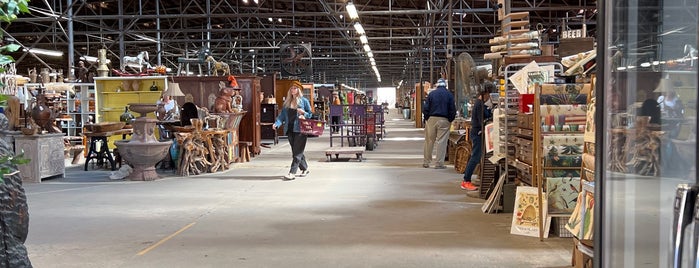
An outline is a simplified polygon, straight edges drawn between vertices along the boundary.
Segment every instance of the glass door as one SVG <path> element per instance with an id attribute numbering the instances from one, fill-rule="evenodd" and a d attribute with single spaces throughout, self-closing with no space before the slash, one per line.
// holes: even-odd
<path id="1" fill-rule="evenodd" d="M 598 73 L 596 120 L 601 129 L 596 130 L 597 171 L 595 214 L 601 215 L 595 219 L 595 267 L 696 267 L 697 233 L 692 221 L 695 217 L 696 180 L 697 72 L 697 15 L 697 0 L 615 0 L 600 2 L 598 53 Z"/>

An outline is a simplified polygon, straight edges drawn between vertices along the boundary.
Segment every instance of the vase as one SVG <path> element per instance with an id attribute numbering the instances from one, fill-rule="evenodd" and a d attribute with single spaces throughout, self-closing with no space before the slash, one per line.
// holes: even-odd
<path id="1" fill-rule="evenodd" d="M 150 91 L 159 91 L 159 90 L 158 86 L 157 86 L 155 81 L 153 81 L 152 85 L 150 87 Z"/>
<path id="2" fill-rule="evenodd" d="M 31 110 L 30 116 L 38 126 L 52 133 L 56 132 L 53 126 L 53 122 L 54 116 L 53 112 L 47 104 L 47 100 L 44 94 L 40 93 L 37 97 L 37 101 L 34 106 Z"/>
<path id="3" fill-rule="evenodd" d="M 42 68 L 41 71 L 40 75 L 41 79 L 41 83 L 43 83 L 45 84 L 50 82 L 50 76 L 49 69 L 47 68 Z"/>
<path id="4" fill-rule="evenodd" d="M 123 114 L 120 115 L 120 121 L 122 122 L 126 122 L 126 124 L 131 124 L 132 120 L 135 119 L 135 116 L 130 113 L 128 107 L 129 106 L 125 106 L 125 110 Z"/>
<path id="5" fill-rule="evenodd" d="M 140 91 L 141 81 L 137 80 L 133 80 L 132 83 L 132 90 L 135 91 Z"/>
<path id="6" fill-rule="evenodd" d="M 131 91 L 131 82 L 127 80 L 123 80 L 122 83 L 123 92 L 124 91 Z"/>

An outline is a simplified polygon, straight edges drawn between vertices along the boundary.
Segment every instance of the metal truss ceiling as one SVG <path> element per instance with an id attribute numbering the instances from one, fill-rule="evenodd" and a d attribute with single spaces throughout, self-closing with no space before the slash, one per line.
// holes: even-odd
<path id="1" fill-rule="evenodd" d="M 360 87 L 394 86 L 401 80 L 417 82 L 421 74 L 430 74 L 430 63 L 435 69 L 446 65 L 450 28 L 454 56 L 466 51 L 477 60 L 489 51 L 488 39 L 499 35 L 500 23 L 497 19 L 497 0 L 353 0 L 359 12 L 359 19 L 365 30 L 383 80 L 378 83 L 345 9 L 347 0 L 259 0 L 257 4 L 252 1 L 168 1 L 125 0 L 121 1 L 46 1 L 30 1 L 32 14 L 21 17 L 6 28 L 6 41 L 15 41 L 25 46 L 74 52 L 59 60 L 17 53 L 18 70 L 45 64 L 55 69 L 68 69 L 69 64 L 84 55 L 95 56 L 99 48 L 106 48 L 112 62 L 118 62 L 123 55 L 135 55 L 144 50 L 149 51 L 151 63 L 177 69 L 177 57 L 196 57 L 196 51 L 203 47 L 208 47 L 213 57 L 229 63 L 233 73 L 271 73 L 280 71 L 280 46 L 286 44 L 311 43 L 313 50 L 313 75 L 298 78 L 317 83 L 346 83 Z M 529 11 L 532 28 L 539 23 L 548 34 L 549 41 L 555 43 L 563 26 L 578 28 L 584 20 L 590 35 L 594 37 L 595 27 L 596 2 L 592 0 L 511 0 L 511 12 Z M 452 17 L 451 29 L 448 22 L 451 13 Z"/>

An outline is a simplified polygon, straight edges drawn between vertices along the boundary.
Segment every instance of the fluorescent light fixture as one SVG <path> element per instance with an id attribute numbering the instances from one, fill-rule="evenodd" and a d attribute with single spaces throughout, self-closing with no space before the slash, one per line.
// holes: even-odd
<path id="1" fill-rule="evenodd" d="M 372 65 L 370 66 L 376 66 L 376 62 L 374 61 L 373 60 L 370 64 Z"/>
<path id="2" fill-rule="evenodd" d="M 371 49 L 369 45 L 367 44 L 366 43 L 363 47 L 363 49 L 366 51 L 364 52 L 368 52 L 372 50 Z"/>
<path id="3" fill-rule="evenodd" d="M 360 24 L 362 23 L 356 22 L 354 25 L 354 27 L 358 34 L 363 35 L 365 34 L 365 31 L 362 25 Z"/>
<path id="4" fill-rule="evenodd" d="M 350 17 L 350 19 L 357 19 L 359 16 L 356 7 L 352 4 L 354 3 L 350 2 L 346 5 L 346 9 L 348 13 L 348 14 Z"/>
<path id="5" fill-rule="evenodd" d="M 27 49 L 26 48 L 22 51 L 28 52 L 34 54 L 38 54 L 50 56 L 59 57 L 63 56 L 63 52 L 62 51 L 50 50 L 37 48 L 33 48 Z"/>
<path id="6" fill-rule="evenodd" d="M 370 52 L 367 52 L 367 56 L 372 60 L 373 60 L 374 55 L 372 51 L 368 51 Z"/>
<path id="7" fill-rule="evenodd" d="M 643 62 L 645 63 L 641 63 L 640 66 L 643 67 L 650 67 L 651 65 L 651 63 L 647 62 Z"/>
<path id="8" fill-rule="evenodd" d="M 656 66 L 660 64 L 660 61 L 654 61 L 653 60 L 652 65 L 654 65 Z"/>
<path id="9" fill-rule="evenodd" d="M 366 35 L 361 35 L 360 38 L 359 37 L 361 43 L 364 44 L 368 44 L 368 39 Z"/>

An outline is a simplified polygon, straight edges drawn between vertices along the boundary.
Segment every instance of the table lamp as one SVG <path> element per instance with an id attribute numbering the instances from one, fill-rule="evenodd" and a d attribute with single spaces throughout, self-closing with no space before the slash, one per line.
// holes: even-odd
<path id="1" fill-rule="evenodd" d="M 170 96 L 171 100 L 174 101 L 174 106 L 175 114 L 179 116 L 179 107 L 175 98 L 173 97 L 184 96 L 186 95 L 180 90 L 179 83 L 171 82 L 169 83 L 168 84 L 168 88 L 163 94 L 163 96 Z"/>

